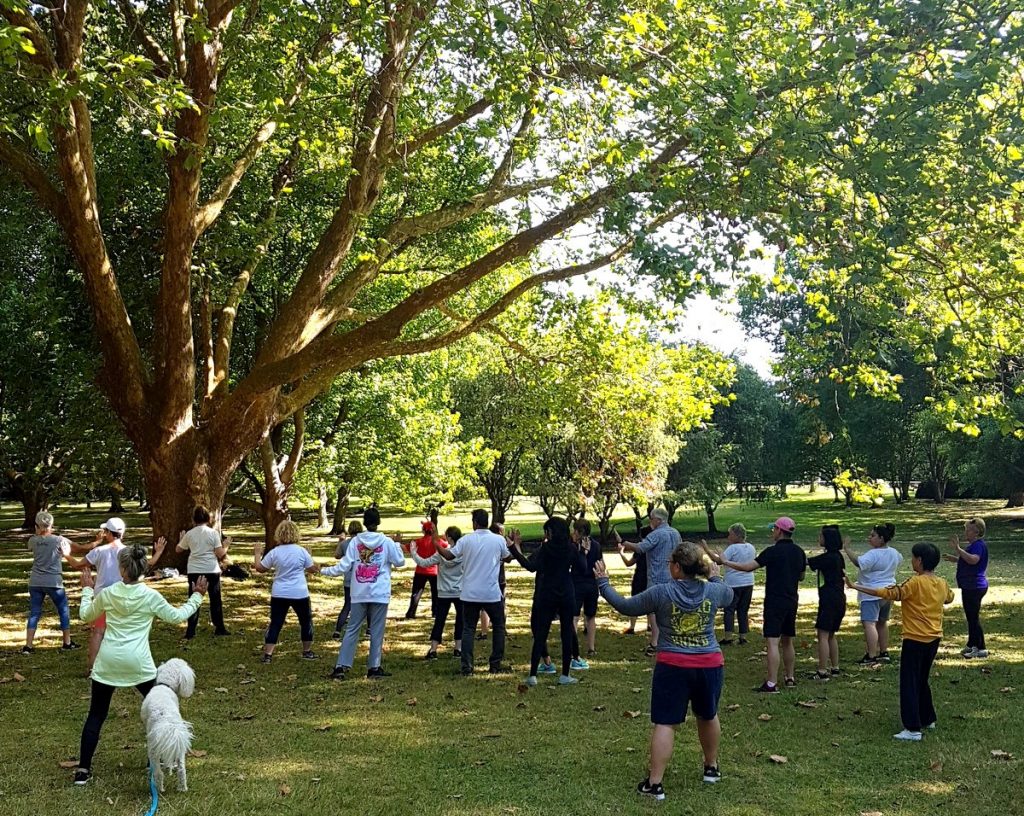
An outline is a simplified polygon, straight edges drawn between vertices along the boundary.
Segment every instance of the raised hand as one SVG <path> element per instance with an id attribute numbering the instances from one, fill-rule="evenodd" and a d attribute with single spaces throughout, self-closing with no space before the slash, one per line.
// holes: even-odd
<path id="1" fill-rule="evenodd" d="M 597 561 L 594 567 L 593 572 L 595 578 L 599 579 L 608 577 L 608 573 L 605 565 L 603 560 L 599 560 L 601 561 Z"/>
<path id="2" fill-rule="evenodd" d="M 203 596 L 207 595 L 208 583 L 206 576 L 200 576 L 195 582 L 193 591 Z"/>
<path id="3" fill-rule="evenodd" d="M 167 542 L 165 537 L 161 536 L 156 541 L 154 544 L 154 553 L 158 556 L 162 554 L 166 546 Z"/>
<path id="4" fill-rule="evenodd" d="M 950 536 L 949 542 L 952 552 L 959 556 L 960 544 L 959 536 L 955 534 Z"/>
<path id="5" fill-rule="evenodd" d="M 716 578 L 720 576 L 721 570 L 718 564 L 713 560 L 711 560 L 709 571 L 709 578 Z"/>
<path id="6" fill-rule="evenodd" d="M 94 588 L 94 580 L 92 572 L 89 568 L 81 569 L 80 578 L 80 586 L 83 588 Z"/>

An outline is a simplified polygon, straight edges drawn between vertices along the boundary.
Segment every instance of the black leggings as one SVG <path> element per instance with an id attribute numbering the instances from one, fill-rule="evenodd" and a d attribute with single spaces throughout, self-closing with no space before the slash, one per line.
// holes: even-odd
<path id="1" fill-rule="evenodd" d="M 929 675 L 939 647 L 939 638 L 927 643 L 915 641 L 904 638 L 902 644 L 899 679 L 901 719 L 905 729 L 917 732 L 937 721 L 929 681 Z"/>
<path id="2" fill-rule="evenodd" d="M 980 610 L 983 599 L 988 589 L 961 589 L 962 603 L 968 627 L 968 637 L 967 646 L 979 649 L 985 649 L 984 633 L 980 621 Z"/>
<path id="3" fill-rule="evenodd" d="M 91 769 L 92 759 L 98 744 L 101 729 L 108 715 L 110 705 L 113 694 L 117 687 L 104 684 L 93 679 L 91 686 L 91 696 L 89 712 L 82 730 L 79 758 L 79 767 L 85 769 Z M 155 678 L 134 686 L 144 698 L 155 685 Z"/>
<path id="4" fill-rule="evenodd" d="M 535 677 L 542 656 L 546 651 L 546 642 L 554 616 L 559 618 L 561 641 L 562 675 L 569 675 L 575 635 L 573 620 L 575 609 L 574 597 L 572 592 L 557 595 L 549 595 L 535 596 L 531 613 L 531 630 L 533 634 L 530 674 Z"/>
<path id="5" fill-rule="evenodd" d="M 221 575 L 217 573 L 188 573 L 189 595 L 194 591 L 197 579 L 203 577 L 207 578 L 211 621 L 216 631 L 221 632 L 225 630 L 223 612 L 221 585 Z M 185 638 L 194 638 L 200 613 L 198 609 L 188 620 Z"/>
<path id="6" fill-rule="evenodd" d="M 346 583 L 344 587 L 344 605 L 338 616 L 335 627 L 335 635 L 344 633 L 352 607 L 350 586 Z"/>
<path id="7" fill-rule="evenodd" d="M 734 616 L 738 619 L 738 629 L 741 636 L 748 634 L 749 630 L 749 611 L 752 597 L 753 585 L 732 588 L 734 595 L 732 603 L 724 609 L 724 632 L 732 633 Z"/>
<path id="8" fill-rule="evenodd" d="M 454 633 L 454 640 L 455 650 L 460 652 L 463 627 L 463 604 L 459 598 L 439 598 L 435 606 L 434 621 L 430 636 L 431 641 L 438 643 L 443 642 L 443 632 L 450 609 L 454 606 L 455 610 Z"/>
<path id="9" fill-rule="evenodd" d="M 281 630 L 284 624 L 289 608 L 294 609 L 299 621 L 301 636 L 303 643 L 312 642 L 314 638 L 310 597 L 298 599 L 271 597 L 270 616 L 270 623 L 265 638 L 265 644 L 276 644 Z"/>
<path id="10" fill-rule="evenodd" d="M 419 573 L 415 573 L 413 578 L 412 593 L 409 606 L 405 618 L 410 619 L 415 618 L 418 605 L 425 587 L 429 584 L 431 592 L 431 611 L 432 615 L 436 614 L 437 598 L 437 576 Z"/>

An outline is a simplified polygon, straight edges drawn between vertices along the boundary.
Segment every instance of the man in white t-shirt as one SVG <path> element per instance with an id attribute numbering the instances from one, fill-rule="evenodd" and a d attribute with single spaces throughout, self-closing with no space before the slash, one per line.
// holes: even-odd
<path id="1" fill-rule="evenodd" d="M 476 631 L 481 611 L 485 611 L 490 617 L 492 628 L 492 651 L 489 659 L 490 673 L 510 672 L 510 667 L 503 665 L 506 632 L 504 607 L 499 582 L 501 564 L 511 557 L 504 538 L 488 530 L 488 512 L 479 508 L 472 512 L 473 532 L 463 536 L 453 547 L 437 546 L 437 552 L 448 561 L 461 557 L 463 566 L 462 582 L 460 596 L 463 606 L 464 623 L 462 637 L 461 672 L 465 677 L 473 673 L 474 647 Z"/>
<path id="2" fill-rule="evenodd" d="M 222 542 L 220 533 L 210 525 L 210 511 L 202 505 L 195 507 L 193 514 L 194 527 L 183 534 L 176 547 L 178 553 L 188 552 L 187 572 L 190 596 L 200 576 L 207 580 L 211 620 L 215 629 L 214 636 L 226 636 L 230 634 L 224 624 L 221 588 L 221 577 L 220 560 L 226 557 L 229 545 L 227 539 Z M 198 610 L 189 618 L 184 639 L 191 640 L 195 636 L 199 614 Z"/>

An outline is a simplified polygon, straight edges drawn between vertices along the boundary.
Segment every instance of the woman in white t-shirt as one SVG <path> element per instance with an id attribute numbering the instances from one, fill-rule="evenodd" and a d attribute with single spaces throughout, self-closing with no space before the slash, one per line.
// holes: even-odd
<path id="1" fill-rule="evenodd" d="M 275 531 L 276 546 L 263 556 L 263 545 L 258 542 L 254 545 L 254 570 L 258 572 L 274 571 L 270 603 L 270 623 L 265 636 L 262 663 L 270 663 L 289 608 L 294 610 L 299 620 L 303 659 L 314 660 L 319 657 L 312 650 L 314 636 L 311 605 L 305 573 L 318 573 L 320 568 L 314 563 L 310 553 L 301 544 L 301 536 L 297 525 L 288 519 L 278 525 Z"/>
<path id="2" fill-rule="evenodd" d="M 878 589 L 896 585 L 896 572 L 903 559 L 903 555 L 888 545 L 895 535 L 895 528 L 892 523 L 874 526 L 868 538 L 870 549 L 859 557 L 851 551 L 849 539 L 845 537 L 843 551 L 852 564 L 859 569 L 857 584 L 874 589 Z M 871 665 L 891 662 L 887 649 L 889 636 L 888 623 L 892 603 L 865 593 L 858 593 L 861 619 L 865 634 L 866 654 L 857 662 L 861 665 Z"/>
<path id="3" fill-rule="evenodd" d="M 189 589 L 189 593 L 193 592 L 199 578 L 204 576 L 207 580 L 211 620 L 215 630 L 214 636 L 226 636 L 230 634 L 224 624 L 221 588 L 221 577 L 220 560 L 226 557 L 229 545 L 226 539 L 222 542 L 220 533 L 209 525 L 210 513 L 208 509 L 200 505 L 193 510 L 194 527 L 183 534 L 176 547 L 177 553 L 188 552 L 187 570 Z M 198 609 L 195 614 L 189 618 L 184 639 L 191 640 L 195 636 L 199 614 Z"/>
<path id="4" fill-rule="evenodd" d="M 733 602 L 723 610 L 724 630 L 724 637 L 719 639 L 719 645 L 728 645 L 732 643 L 734 616 L 738 625 L 739 645 L 746 644 L 749 630 L 749 611 L 755 579 L 753 572 L 745 572 L 725 567 L 723 577 L 724 583 L 733 589 Z M 727 537 L 728 547 L 720 554 L 710 549 L 704 539 L 700 542 L 705 553 L 715 562 L 721 564 L 723 560 L 738 563 L 744 563 L 754 560 L 757 554 L 754 546 L 745 540 L 747 532 L 743 524 L 737 523 L 729 527 Z"/>

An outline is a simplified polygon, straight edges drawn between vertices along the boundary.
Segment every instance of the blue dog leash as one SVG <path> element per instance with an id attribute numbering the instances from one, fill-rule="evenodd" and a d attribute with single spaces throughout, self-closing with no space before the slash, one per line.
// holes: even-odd
<path id="1" fill-rule="evenodd" d="M 151 797 L 151 804 L 150 808 L 146 814 L 146 816 L 153 816 L 156 814 L 158 806 L 158 794 L 153 773 L 152 766 L 149 769 L 149 777 Z"/>

